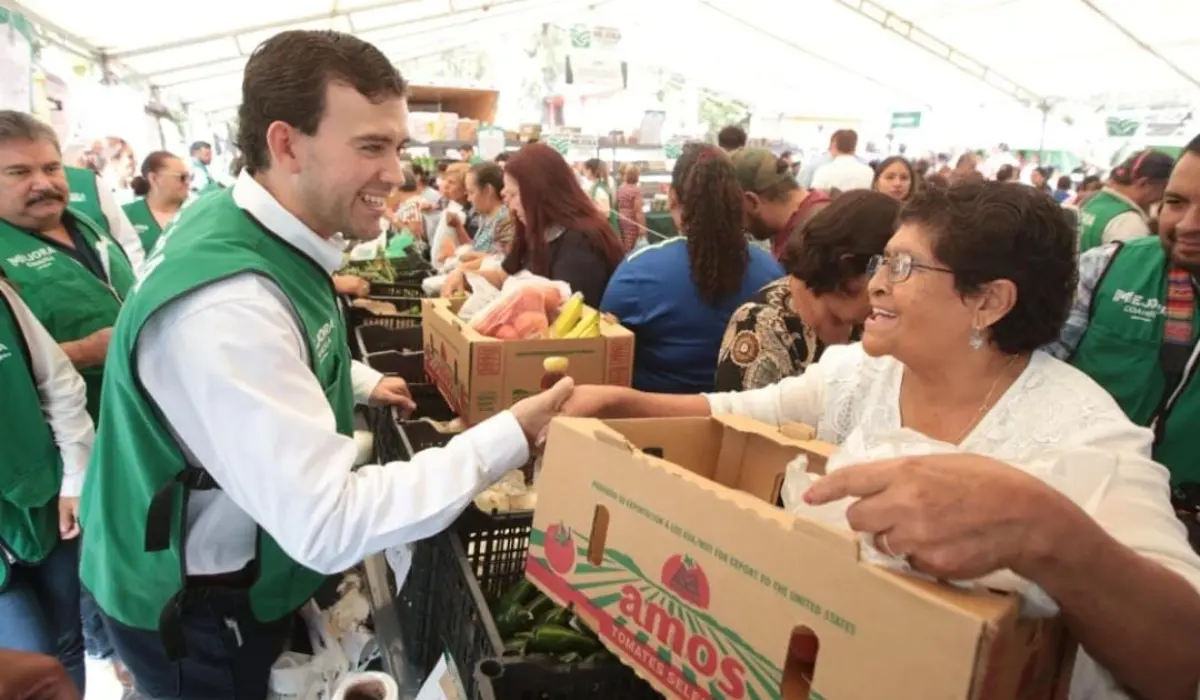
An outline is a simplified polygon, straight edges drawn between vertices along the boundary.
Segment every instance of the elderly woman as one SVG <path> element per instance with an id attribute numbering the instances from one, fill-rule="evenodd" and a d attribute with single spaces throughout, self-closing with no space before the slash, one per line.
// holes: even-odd
<path id="1" fill-rule="evenodd" d="M 1037 586 L 1057 604 L 1066 625 L 1081 645 L 1071 688 L 1071 698 L 1195 698 L 1200 677 L 1200 564 L 1169 504 L 1167 471 L 1150 459 L 1152 433 L 1131 423 L 1109 395 L 1082 373 L 1036 349 L 1057 336 L 1067 314 L 1075 286 L 1075 236 L 1052 199 L 1029 188 L 990 182 L 919 191 L 901 214 L 899 228 L 873 266 L 870 293 L 873 309 L 860 344 L 831 347 L 804 374 L 755 391 L 693 396 L 653 395 L 615 387 L 579 387 L 563 410 L 569 414 L 609 416 L 697 416 L 732 412 L 775 425 L 794 420 L 817 426 L 819 438 L 842 446 L 830 461 L 829 474 L 799 496 L 813 506 L 854 498 L 845 515 L 850 528 L 871 535 L 880 553 L 905 558 L 915 570 L 946 579 L 972 579 L 1007 571 Z"/>
<path id="2" fill-rule="evenodd" d="M 781 262 L 788 275 L 765 286 L 732 315 L 720 346 L 716 375 L 716 391 L 758 389 L 800 373 L 817 360 L 829 345 L 849 343 L 871 311 L 867 288 L 867 266 L 872 257 L 881 253 L 894 231 L 900 203 L 883 193 L 857 190 L 842 195 L 793 232 Z"/>

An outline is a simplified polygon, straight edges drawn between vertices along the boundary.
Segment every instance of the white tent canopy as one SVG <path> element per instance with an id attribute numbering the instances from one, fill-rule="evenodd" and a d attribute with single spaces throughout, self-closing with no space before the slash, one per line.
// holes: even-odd
<path id="1" fill-rule="evenodd" d="M 1119 103 L 1200 102 L 1200 3 L 1173 0 L 701 0 L 205 0 L 200 11 L 176 9 L 157 0 L 0 0 L 0 5 L 24 12 L 56 43 L 103 62 L 115 75 L 138 77 L 206 112 L 225 112 L 239 102 L 240 73 L 249 52 L 263 39 L 282 29 L 327 27 L 352 32 L 377 44 L 398 62 L 488 40 L 550 20 L 564 23 L 609 21 L 622 29 L 627 60 L 672 68 L 707 84 L 776 93 L 796 110 L 817 113 L 883 106 L 899 109 L 958 104 L 1020 103 L 1031 107 L 1068 102 L 1115 105 Z"/>

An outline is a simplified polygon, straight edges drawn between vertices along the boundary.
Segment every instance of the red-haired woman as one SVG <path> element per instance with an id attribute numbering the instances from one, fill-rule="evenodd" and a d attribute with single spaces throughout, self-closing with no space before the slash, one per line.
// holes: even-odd
<path id="1" fill-rule="evenodd" d="M 581 292 L 588 306 L 598 307 L 610 277 L 624 255 L 622 247 L 609 223 L 581 188 L 569 164 L 552 147 L 539 143 L 532 143 L 525 146 L 510 159 L 505 170 L 503 195 L 515 226 L 511 249 L 500 270 L 483 270 L 479 273 L 498 287 L 510 275 L 526 270 L 543 277 L 568 283 L 573 291 Z M 464 288 L 463 273 L 455 271 L 446 281 L 442 293 L 447 296 Z"/>

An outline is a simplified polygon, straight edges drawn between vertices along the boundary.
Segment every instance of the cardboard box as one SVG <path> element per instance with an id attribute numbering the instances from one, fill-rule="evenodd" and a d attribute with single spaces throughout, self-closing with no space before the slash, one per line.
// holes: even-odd
<path id="1" fill-rule="evenodd" d="M 1047 700 L 1066 697 L 1074 653 L 1058 620 L 1018 620 L 1019 597 L 982 590 L 965 591 L 893 573 L 859 561 L 857 537 L 774 508 L 789 461 L 808 453 L 811 470 L 822 470 L 832 446 L 803 439 L 812 433 L 781 430 L 736 416 L 717 417 L 607 421 L 559 417 L 552 424 L 538 486 L 539 496 L 525 574 L 559 604 L 571 605 L 612 651 L 669 698 L 822 698 L 826 700 Z"/>
<path id="2" fill-rule="evenodd" d="M 545 357 L 561 356 L 569 359 L 568 374 L 581 384 L 611 384 L 629 386 L 632 378 L 634 334 L 618 324 L 603 319 L 599 338 L 503 341 L 481 335 L 457 317 L 456 312 L 462 302 L 443 299 L 424 299 L 422 305 L 422 321 L 426 371 L 454 410 L 470 424 L 479 422 L 508 408 L 522 398 L 539 392 Z"/>

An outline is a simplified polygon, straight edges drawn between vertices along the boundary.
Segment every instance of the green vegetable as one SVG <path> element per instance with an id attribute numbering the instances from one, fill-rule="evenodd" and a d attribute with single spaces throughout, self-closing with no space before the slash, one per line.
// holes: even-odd
<path id="1" fill-rule="evenodd" d="M 534 626 L 535 618 L 526 608 L 514 607 L 505 613 L 497 616 L 495 620 L 497 629 L 502 640 L 514 638 L 517 633 L 530 631 Z"/>
<path id="2" fill-rule="evenodd" d="M 505 643 L 503 656 L 524 656 L 528 640 L 528 638 L 518 637 L 509 640 Z"/>
<path id="3" fill-rule="evenodd" d="M 525 649 L 526 653 L 536 653 L 563 654 L 573 652 L 580 654 L 589 654 L 599 649 L 600 645 L 598 641 L 568 627 L 557 625 L 543 625 L 534 630 L 533 636 L 528 642 Z"/>
<path id="4" fill-rule="evenodd" d="M 533 616 L 536 620 L 540 618 L 549 611 L 553 610 L 557 607 L 555 603 L 544 594 L 540 594 L 531 602 L 527 604 L 526 608 Z"/>
<path id="5" fill-rule="evenodd" d="M 615 659 L 614 655 L 606 649 L 602 649 L 597 651 L 586 657 L 585 662 L 590 663 L 605 663 Z"/>
<path id="6" fill-rule="evenodd" d="M 530 580 L 523 578 L 508 589 L 496 602 L 492 609 L 495 616 L 499 617 L 514 608 L 524 607 L 538 592 L 535 586 Z"/>
<path id="7" fill-rule="evenodd" d="M 583 659 L 581 655 L 575 652 L 569 652 L 558 657 L 558 661 L 563 664 L 579 664 Z"/>
<path id="8" fill-rule="evenodd" d="M 599 635 L 587 625 L 582 619 L 577 616 L 575 616 L 569 619 L 569 627 L 599 642 Z"/>
<path id="9" fill-rule="evenodd" d="M 549 610 L 539 617 L 537 623 L 539 625 L 551 624 L 563 626 L 567 626 L 571 618 L 571 612 L 566 608 L 557 607 Z"/>

